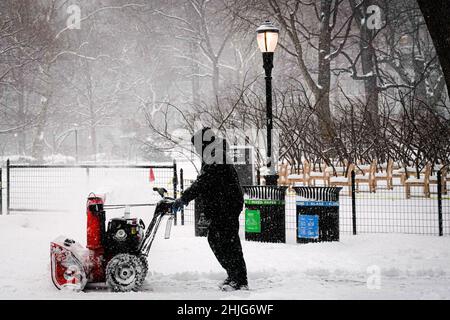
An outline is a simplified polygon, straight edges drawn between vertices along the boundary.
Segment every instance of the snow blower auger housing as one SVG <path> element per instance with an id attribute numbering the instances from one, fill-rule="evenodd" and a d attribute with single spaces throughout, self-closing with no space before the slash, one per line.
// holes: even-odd
<path id="1" fill-rule="evenodd" d="M 138 291 L 145 279 L 148 271 L 147 257 L 163 216 L 169 215 L 166 227 L 166 238 L 170 237 L 170 228 L 175 212 L 171 212 L 174 199 L 164 196 L 168 192 L 163 188 L 153 188 L 163 197 L 156 205 L 152 219 L 146 231 L 144 222 L 140 219 L 130 217 L 129 207 L 138 206 L 154 206 L 154 204 L 124 205 L 104 205 L 104 198 L 91 193 L 88 198 L 86 207 L 87 215 L 87 243 L 86 248 L 69 238 L 62 236 L 58 237 L 50 244 L 51 272 L 52 281 L 58 289 L 69 289 L 77 291 L 83 290 L 88 283 L 106 283 L 113 291 Z M 106 214 L 105 209 L 119 209 L 125 207 L 125 213 L 123 217 L 110 219 L 106 226 Z"/>

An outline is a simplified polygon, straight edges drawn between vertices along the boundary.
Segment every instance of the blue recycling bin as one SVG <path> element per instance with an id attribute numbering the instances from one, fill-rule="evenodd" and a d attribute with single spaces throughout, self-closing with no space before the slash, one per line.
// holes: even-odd
<path id="1" fill-rule="evenodd" d="M 297 243 L 305 243 L 331 241 L 339 241 L 339 193 L 342 188 L 338 187 L 294 187 L 296 194 L 296 219 Z"/>

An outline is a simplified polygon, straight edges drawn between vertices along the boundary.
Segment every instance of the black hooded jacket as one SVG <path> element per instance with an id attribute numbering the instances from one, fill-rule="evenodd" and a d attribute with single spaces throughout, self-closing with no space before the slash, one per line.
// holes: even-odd
<path id="1" fill-rule="evenodd" d="M 184 192 L 181 198 L 183 202 L 187 203 L 195 199 L 198 206 L 208 220 L 213 224 L 219 223 L 225 226 L 229 224 L 233 225 L 238 224 L 238 218 L 243 206 L 244 199 L 237 172 L 232 164 L 222 163 L 218 163 L 208 164 L 203 161 L 200 173 L 194 183 L 188 188 Z M 205 149 L 211 142 L 215 141 L 215 137 L 209 142 L 204 142 L 201 148 L 202 154 Z M 222 141 L 219 145 L 226 149 L 226 144 L 225 140 L 219 140 Z M 202 135 L 206 129 L 202 129 Z M 195 134 L 192 140 L 194 141 Z M 223 152 L 224 156 L 227 153 Z"/>

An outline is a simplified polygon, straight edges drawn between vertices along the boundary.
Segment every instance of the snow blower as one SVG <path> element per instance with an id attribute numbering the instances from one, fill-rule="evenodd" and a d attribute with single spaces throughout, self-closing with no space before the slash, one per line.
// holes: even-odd
<path id="1" fill-rule="evenodd" d="M 162 198 L 156 205 L 154 215 L 146 231 L 144 222 L 140 219 L 130 217 L 129 207 L 140 206 L 152 206 L 156 204 L 114 205 L 104 205 L 104 198 L 91 193 L 88 197 L 87 204 L 87 244 L 86 248 L 75 241 L 63 236 L 58 237 L 50 244 L 51 272 L 52 280 L 57 289 L 68 289 L 78 291 L 83 290 L 87 284 L 105 283 L 114 291 L 124 292 L 129 291 L 138 291 L 145 279 L 148 271 L 148 265 L 147 258 L 152 244 L 160 224 L 164 216 L 169 216 L 166 226 L 165 239 L 169 238 L 172 221 L 176 212 L 172 212 L 172 206 L 174 199 L 166 196 L 167 191 L 163 188 L 154 188 Z M 105 209 L 118 209 L 125 208 L 125 213 L 123 217 L 110 219 L 106 227 L 106 214 Z"/>

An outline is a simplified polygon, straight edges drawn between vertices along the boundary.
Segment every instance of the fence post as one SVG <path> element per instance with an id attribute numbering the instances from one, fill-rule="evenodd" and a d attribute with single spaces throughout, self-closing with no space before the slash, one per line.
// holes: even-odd
<path id="1" fill-rule="evenodd" d="M 3 213 L 3 197 L 2 199 L 3 192 L 2 185 L 3 187 L 2 176 L 2 169 L 0 166 L 0 215 L 4 214 Z"/>
<path id="2" fill-rule="evenodd" d="M 7 203 L 6 214 L 9 215 L 10 213 L 10 161 L 11 160 L 7 159 L 6 168 L 6 184 L 7 182 L 6 189 L 6 199 Z"/>
<path id="3" fill-rule="evenodd" d="M 174 199 L 178 198 L 177 197 L 177 165 L 175 159 L 173 162 L 173 187 Z M 177 216 L 175 213 L 174 218 L 174 225 L 177 225 Z"/>
<path id="4" fill-rule="evenodd" d="M 442 206 L 442 174 L 440 169 L 437 173 L 437 180 L 438 208 L 438 212 L 439 232 L 439 236 L 443 236 L 443 225 Z"/>
<path id="5" fill-rule="evenodd" d="M 184 189 L 184 177 L 183 170 L 181 167 L 180 172 L 180 196 L 182 196 Z M 181 210 L 181 225 L 184 225 L 184 206 Z"/>
<path id="6" fill-rule="evenodd" d="M 86 167 L 86 178 L 87 186 L 90 190 L 90 172 L 89 167 Z"/>
<path id="7" fill-rule="evenodd" d="M 353 235 L 356 235 L 357 233 L 356 218 L 356 201 L 355 182 L 355 172 L 353 169 L 351 172 L 351 186 L 352 206 L 352 221 L 353 231 Z"/>

